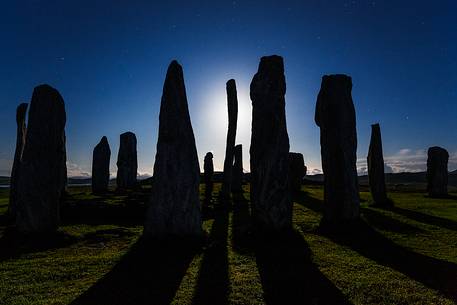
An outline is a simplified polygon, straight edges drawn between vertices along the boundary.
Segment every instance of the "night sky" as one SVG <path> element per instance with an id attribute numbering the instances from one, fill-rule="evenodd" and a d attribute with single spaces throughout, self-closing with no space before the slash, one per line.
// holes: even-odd
<path id="1" fill-rule="evenodd" d="M 223 167 L 227 120 L 225 82 L 232 77 L 238 85 L 239 115 L 237 142 L 243 144 L 244 168 L 249 171 L 250 115 L 249 83 L 256 71 L 261 56 L 277 54 L 284 57 L 287 86 L 286 101 L 287 120 L 291 151 L 303 153 L 310 172 L 318 173 L 320 169 L 319 129 L 314 122 L 314 110 L 322 74 L 347 73 L 353 78 L 353 95 L 357 117 L 359 172 L 364 173 L 370 133 L 370 124 L 380 122 L 382 131 L 385 161 L 391 171 L 416 171 L 425 169 L 427 147 L 437 145 L 446 148 L 450 154 L 449 170 L 457 169 L 457 1 L 252 1 L 203 1 L 168 1 L 154 1 L 5 1 L 0 12 L 0 121 L 0 175 L 9 175 L 13 156 L 16 135 L 15 110 L 19 102 L 28 102 L 36 85 L 47 83 L 59 90 L 66 102 L 68 167 L 70 176 L 82 176 L 91 172 L 92 150 L 103 135 L 107 136 L 112 149 L 111 170 L 115 174 L 119 134 L 128 130 L 137 134 L 140 174 L 151 174 L 154 160 L 160 102 L 166 70 L 171 60 L 177 59 L 183 66 L 190 112 L 201 166 L 206 151 L 213 151 L 216 170 Z"/>

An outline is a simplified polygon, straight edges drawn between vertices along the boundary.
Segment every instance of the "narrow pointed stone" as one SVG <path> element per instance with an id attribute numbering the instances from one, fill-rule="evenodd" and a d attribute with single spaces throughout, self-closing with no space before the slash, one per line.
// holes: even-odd
<path id="1" fill-rule="evenodd" d="M 428 149 L 427 170 L 427 189 L 429 196 L 434 197 L 446 197 L 448 194 L 447 190 L 448 178 L 448 163 L 449 155 L 447 151 L 443 148 L 435 146 Z"/>
<path id="2" fill-rule="evenodd" d="M 304 162 L 304 158 L 302 154 L 300 153 L 290 152 L 289 155 L 289 175 L 290 187 L 291 191 L 295 193 L 300 192 L 303 181 L 303 179 L 306 174 L 306 168 Z"/>
<path id="3" fill-rule="evenodd" d="M 135 134 L 131 132 L 126 132 L 120 135 L 120 143 L 117 162 L 118 171 L 116 180 L 118 189 L 134 189 L 137 185 L 137 172 L 138 168 L 137 155 L 137 140 Z"/>
<path id="4" fill-rule="evenodd" d="M 107 192 L 109 183 L 110 175 L 109 169 L 110 165 L 110 160 L 111 152 L 109 144 L 106 136 L 103 136 L 100 141 L 95 147 L 93 151 L 92 174 L 92 193 L 100 193 Z"/>
<path id="5" fill-rule="evenodd" d="M 230 197 L 232 178 L 232 171 L 234 159 L 234 149 L 236 136 L 237 122 L 238 106 L 236 85 L 235 80 L 231 79 L 226 83 L 227 98 L 228 114 L 228 127 L 226 143 L 226 151 L 225 155 L 224 166 L 223 181 L 221 189 L 221 195 L 226 198 Z"/>
<path id="6" fill-rule="evenodd" d="M 26 129 L 26 116 L 28 105 L 27 103 L 22 103 L 17 107 L 16 116 L 17 130 L 16 145 L 13 164 L 11 172 L 10 191 L 8 214 L 10 219 L 14 220 L 16 213 L 16 207 L 18 182 L 20 173 L 19 172 L 20 162 L 23 149 L 25 143 Z"/>
<path id="7" fill-rule="evenodd" d="M 204 162 L 204 172 L 205 192 L 205 200 L 206 204 L 207 204 L 211 203 L 213 188 L 213 176 L 214 172 L 213 159 L 213 153 L 209 152 L 205 155 Z"/>
<path id="8" fill-rule="evenodd" d="M 159 128 L 156 155 L 154 167 L 152 194 L 146 215 L 146 220 L 144 228 L 144 234 L 149 237 L 164 237 L 168 235 L 187 236 L 200 236 L 202 232 L 202 225 L 201 208 L 199 198 L 199 181 L 200 171 L 194 135 L 189 114 L 182 67 L 176 61 L 172 61 L 168 69 L 163 89 L 159 119 Z"/>
<path id="9" fill-rule="evenodd" d="M 35 88 L 33 94 L 30 106 L 26 137 L 19 169 L 17 200 L 16 228 L 23 233 L 41 233 L 54 231 L 58 228 L 60 200 L 65 183 L 63 175 L 64 171 L 66 150 L 65 145 L 65 130 L 66 118 L 65 107 L 63 99 L 57 90 L 47 85 L 42 85 Z"/>
<path id="10" fill-rule="evenodd" d="M 243 191 L 242 187 L 243 183 L 243 177 L 244 175 L 243 171 L 242 150 L 242 146 L 241 144 L 234 146 L 234 163 L 232 171 L 232 192 L 235 193 L 242 193 Z"/>
<path id="11" fill-rule="evenodd" d="M 380 206 L 390 206 L 391 204 L 387 197 L 386 190 L 384 167 L 384 163 L 383 154 L 381 133 L 379 124 L 375 124 L 371 125 L 371 137 L 368 155 L 367 159 L 369 182 L 371 194 L 375 205 Z"/>
<path id="12" fill-rule="evenodd" d="M 262 57 L 257 72 L 254 76 L 250 86 L 250 95 L 252 102 L 252 131 L 250 151 L 251 177 L 251 191 L 252 213 L 254 223 L 259 230 L 279 230 L 291 227 L 292 215 L 292 204 L 289 187 L 289 141 L 286 124 L 285 109 L 285 99 L 286 87 L 283 61 L 282 57 L 274 55 L 266 57 Z"/>
<path id="13" fill-rule="evenodd" d="M 356 157 L 357 143 L 355 110 L 351 94 L 352 88 L 352 81 L 350 77 L 345 75 L 327 75 L 322 78 L 321 88 L 317 99 L 315 121 L 320 128 L 321 156 L 324 175 L 324 215 L 322 221 L 322 225 L 337 225 L 359 219 L 359 190 L 356 166 Z"/>

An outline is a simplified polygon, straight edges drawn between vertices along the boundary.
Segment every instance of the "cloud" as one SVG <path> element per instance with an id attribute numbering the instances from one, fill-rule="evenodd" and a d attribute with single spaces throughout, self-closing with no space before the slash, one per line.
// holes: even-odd
<path id="1" fill-rule="evenodd" d="M 91 174 L 88 172 L 84 170 L 77 164 L 68 161 L 66 162 L 67 168 L 67 176 L 70 177 L 91 177 Z"/>
<path id="2" fill-rule="evenodd" d="M 12 166 L 13 160 L 6 158 L 0 158 L 0 176 L 10 176 L 11 172 L 11 168 Z"/>

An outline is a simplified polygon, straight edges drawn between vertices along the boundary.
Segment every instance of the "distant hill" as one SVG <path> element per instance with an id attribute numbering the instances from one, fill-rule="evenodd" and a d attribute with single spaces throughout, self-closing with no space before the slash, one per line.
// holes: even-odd
<path id="1" fill-rule="evenodd" d="M 407 172 L 403 173 L 390 173 L 386 174 L 386 183 L 391 185 L 402 184 L 426 184 L 426 172 L 420 172 L 410 173 Z M 305 178 L 305 182 L 307 181 L 310 183 L 322 183 L 325 177 L 321 174 L 316 175 L 307 175 Z M 455 171 L 449 172 L 448 185 L 457 187 L 457 170 Z M 364 175 L 359 177 L 359 184 L 364 185 L 368 185 L 368 175 Z"/>

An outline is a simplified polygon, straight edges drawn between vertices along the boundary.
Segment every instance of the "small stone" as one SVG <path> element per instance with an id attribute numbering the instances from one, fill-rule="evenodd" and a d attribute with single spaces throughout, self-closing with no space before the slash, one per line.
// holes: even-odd
<path id="1" fill-rule="evenodd" d="M 137 172 L 138 168 L 137 157 L 137 140 L 135 134 L 131 132 L 126 132 L 120 135 L 120 143 L 117 162 L 117 166 L 118 168 L 116 181 L 117 183 L 117 188 L 122 190 L 133 189 L 137 186 Z"/>
<path id="2" fill-rule="evenodd" d="M 303 179 L 306 174 L 306 168 L 304 162 L 304 158 L 302 154 L 300 153 L 290 152 L 289 155 L 289 178 L 291 191 L 294 193 L 300 192 L 303 181 Z"/>
<path id="3" fill-rule="evenodd" d="M 434 197 L 446 197 L 448 194 L 447 190 L 448 180 L 448 165 L 449 155 L 447 151 L 443 148 L 435 146 L 428 149 L 427 170 L 427 189 L 429 196 Z"/>
<path id="4" fill-rule="evenodd" d="M 93 151 L 92 174 L 92 193 L 103 193 L 108 191 L 108 188 L 110 176 L 110 170 L 109 172 L 110 164 L 110 160 L 111 152 L 109 144 L 106 136 L 103 136 L 100 141 L 95 147 Z"/>

